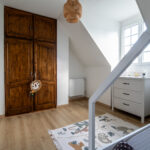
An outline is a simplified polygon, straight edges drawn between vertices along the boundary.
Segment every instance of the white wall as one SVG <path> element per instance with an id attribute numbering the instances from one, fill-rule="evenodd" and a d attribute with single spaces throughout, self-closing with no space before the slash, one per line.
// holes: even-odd
<path id="1" fill-rule="evenodd" d="M 0 5 L 0 115 L 3 115 L 5 111 L 5 107 L 4 94 L 4 7 L 1 3 Z"/>
<path id="2" fill-rule="evenodd" d="M 80 61 L 74 52 L 74 50 L 72 50 L 71 46 L 69 49 L 69 78 L 85 78 L 85 74 L 84 67 L 85 67 Z"/>
<path id="3" fill-rule="evenodd" d="M 71 43 L 71 47 L 74 49 L 75 53 L 79 59 L 82 63 L 83 65 L 88 66 L 109 66 L 109 64 L 103 54 L 99 48 L 95 43 L 95 42 L 90 35 L 88 31 L 85 27 L 82 22 L 80 22 L 73 24 L 68 23 L 64 20 L 63 16 L 60 16 L 61 24 L 62 22 L 63 26 L 66 30 L 65 30 L 69 37 L 69 46 Z"/>
<path id="4" fill-rule="evenodd" d="M 101 66 L 103 67 L 98 66 L 94 66 L 90 67 L 86 66 L 83 65 L 78 58 L 75 53 L 75 50 L 72 50 L 70 47 L 69 56 L 69 74 L 70 78 L 85 78 L 86 83 L 85 86 L 85 93 L 87 97 L 93 96 L 91 95 L 96 91 L 99 86 L 105 79 L 107 77 L 111 70 L 110 66 Z M 108 105 L 111 105 L 111 93 L 110 89 L 98 100 L 101 102 Z"/>
<path id="5" fill-rule="evenodd" d="M 68 104 L 68 103 L 69 97 L 68 99 L 69 91 L 69 42 L 67 34 L 65 34 L 64 29 L 60 21 L 58 21 L 57 28 L 58 37 L 57 42 L 58 43 L 57 48 L 57 105 L 61 105 Z"/>
<path id="6" fill-rule="evenodd" d="M 105 57 L 104 56 L 101 50 L 96 44 L 94 40 L 92 39 L 88 29 L 86 28 L 82 22 L 80 22 L 76 24 L 70 24 L 65 21 L 64 21 L 63 17 L 61 17 L 61 21 L 63 25 L 66 29 L 66 31 L 70 39 L 69 44 L 74 49 L 72 49 L 74 53 L 83 65 L 84 69 L 82 72 L 80 69 L 80 73 L 85 71 L 86 85 L 86 96 L 90 97 L 95 92 L 98 87 L 102 82 L 106 76 L 110 73 L 111 69 L 109 64 Z M 104 94 L 104 95 L 100 100 L 106 104 L 109 105 L 111 104 L 110 91 L 109 91 Z M 76 72 L 72 73 L 77 76 L 77 73 L 79 76 L 79 70 L 75 73 Z"/>
<path id="7" fill-rule="evenodd" d="M 120 24 L 119 20 L 123 18 L 127 18 L 125 17 L 128 13 L 130 16 L 131 11 L 130 13 L 126 12 L 121 12 L 122 9 L 129 8 L 129 7 L 126 1 L 120 2 L 120 0 L 116 0 L 113 2 L 112 2 L 108 0 L 103 0 L 99 1 L 83 1 L 83 16 L 81 20 L 82 22 L 93 39 L 98 46 L 100 50 L 103 54 L 107 60 L 110 65 L 112 70 L 117 64 L 119 60 L 119 55 L 120 39 L 119 41 L 120 33 Z M 128 3 L 135 7 L 135 2 L 130 2 L 131 0 L 128 2 Z M 120 14 L 117 13 L 120 12 Z M 112 4 L 112 8 L 111 6 Z"/>
<path id="8" fill-rule="evenodd" d="M 87 89 L 86 94 L 87 97 L 93 96 L 91 95 L 97 90 L 100 85 L 106 78 L 109 75 L 110 71 L 110 67 L 88 67 L 84 70 L 87 70 L 85 71 L 86 75 L 86 91 Z M 111 105 L 111 90 L 109 90 L 111 89 L 107 90 L 99 100 L 101 102 L 107 105 Z"/>
<path id="9" fill-rule="evenodd" d="M 99 86 L 106 78 L 117 64 L 118 64 L 119 60 L 119 56 L 120 40 L 119 41 L 120 33 L 120 24 L 119 22 L 106 17 L 100 16 L 99 15 L 100 22 L 99 20 L 95 20 L 98 21 L 94 24 L 93 24 L 87 19 L 83 19 L 83 23 L 93 39 L 99 48 L 99 49 L 103 54 L 107 60 L 107 62 L 110 64 L 108 65 L 88 67 L 86 69 L 86 92 L 88 97 L 92 96 L 92 94 L 96 91 Z M 108 89 L 103 95 L 100 99 L 99 101 L 105 104 L 110 105 L 111 105 L 111 89 Z"/>
<path id="10" fill-rule="evenodd" d="M 102 17 L 100 22 L 101 22 L 99 26 L 98 27 L 94 27 L 89 24 L 88 23 L 83 21 L 88 31 L 100 49 L 101 51 L 104 55 L 111 66 L 111 70 L 112 69 L 118 64 L 119 60 L 119 56 L 120 40 L 119 41 L 120 33 L 120 23 L 116 21 L 112 20 L 109 18 Z"/>
<path id="11" fill-rule="evenodd" d="M 120 23 L 114 19 L 104 14 L 106 13 L 103 13 L 107 11 L 105 9 L 102 5 L 96 6 L 95 3 L 90 2 L 92 6 L 87 5 L 88 10 L 94 10 L 92 11 L 88 11 L 87 13 L 87 9 L 83 10 L 86 11 L 86 15 L 83 12 L 83 17 L 81 21 L 86 29 L 89 33 L 95 43 L 98 47 L 101 52 L 104 56 L 106 60 L 107 61 L 103 61 L 103 65 L 95 65 L 91 66 L 87 66 L 85 70 L 86 74 L 86 92 L 88 97 L 92 96 L 92 95 L 96 90 L 99 86 L 106 78 L 117 64 L 118 64 L 119 60 L 119 56 L 120 42 L 119 37 L 120 39 Z M 99 101 L 105 104 L 110 105 L 111 105 L 111 91 L 109 88 L 100 99 Z M 101 59 L 101 57 L 98 58 Z M 99 11 L 98 9 L 99 6 Z"/>
<path id="12" fill-rule="evenodd" d="M 93 32 L 92 36 L 97 44 L 100 48 L 102 52 L 107 59 L 110 65 L 111 65 L 111 69 L 112 69 L 118 64 L 119 60 L 119 38 L 120 26 L 118 22 L 113 21 L 109 22 L 111 21 L 107 22 L 105 22 L 105 27 L 108 29 L 104 29 L 100 27 L 98 31 L 93 31 Z"/>

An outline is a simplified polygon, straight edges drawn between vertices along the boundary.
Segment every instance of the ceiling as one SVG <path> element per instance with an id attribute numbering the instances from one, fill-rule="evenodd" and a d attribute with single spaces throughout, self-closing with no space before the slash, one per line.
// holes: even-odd
<path id="1" fill-rule="evenodd" d="M 63 5 L 64 4 L 63 0 L 4 0 L 4 4 L 7 6 L 8 6 L 19 9 L 30 12 L 41 15 L 53 18 L 58 18 L 62 11 Z"/>
<path id="2" fill-rule="evenodd" d="M 80 0 L 83 6 L 83 17 L 89 19 L 94 20 L 92 19 L 97 19 L 101 16 L 106 16 L 114 20 L 118 21 L 122 21 L 139 13 L 139 11 L 137 6 L 135 0 Z M 50 17 L 54 18 L 58 18 L 61 13 L 62 13 L 63 5 L 66 0 L 5 0 L 5 5 L 20 9 L 34 13 Z"/>
<path id="3" fill-rule="evenodd" d="M 83 5 L 86 13 L 84 16 L 85 18 L 85 15 L 89 15 L 87 16 L 91 18 L 90 19 L 94 18 L 93 19 L 97 18 L 97 21 L 100 17 L 104 16 L 111 19 L 119 22 L 125 20 L 138 14 L 139 14 L 139 10 L 135 0 L 82 0 Z"/>

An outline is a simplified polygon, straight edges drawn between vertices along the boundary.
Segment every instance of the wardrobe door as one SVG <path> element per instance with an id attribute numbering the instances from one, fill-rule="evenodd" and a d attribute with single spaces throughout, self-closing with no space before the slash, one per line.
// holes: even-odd
<path id="1" fill-rule="evenodd" d="M 33 45 L 31 41 L 27 40 L 16 39 L 10 38 L 6 38 L 8 39 L 5 39 L 5 84 L 6 87 L 5 88 L 6 94 L 5 92 L 6 100 L 6 115 L 14 115 L 22 113 L 29 112 L 32 110 L 32 99 L 30 95 L 30 83 L 32 80 L 33 64 L 32 54 L 33 52 Z"/>
<path id="2" fill-rule="evenodd" d="M 7 7 L 5 7 L 5 35 L 8 36 L 18 37 L 30 39 L 33 37 L 33 29 L 32 25 L 33 27 L 32 20 L 32 14 L 22 11 Z"/>
<path id="3" fill-rule="evenodd" d="M 35 110 L 39 110 L 44 109 L 56 107 L 56 49 L 55 44 L 51 44 L 46 42 L 35 42 L 35 60 L 35 74 L 36 79 L 37 79 L 41 80 L 42 84 L 42 86 L 41 90 L 36 93 L 35 96 Z"/>
<path id="4" fill-rule="evenodd" d="M 54 19 L 52 19 L 40 16 L 34 15 L 34 36 L 35 40 L 45 41 L 50 42 L 56 42 L 56 20 Z"/>

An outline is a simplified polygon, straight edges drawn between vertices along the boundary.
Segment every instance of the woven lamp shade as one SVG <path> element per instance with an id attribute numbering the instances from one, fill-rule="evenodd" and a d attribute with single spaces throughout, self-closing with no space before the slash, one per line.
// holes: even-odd
<path id="1" fill-rule="evenodd" d="M 65 17 L 67 22 L 71 23 L 75 23 L 79 22 L 80 19 L 82 15 L 82 7 L 78 0 L 67 0 L 67 1 L 64 5 L 64 17 Z"/>

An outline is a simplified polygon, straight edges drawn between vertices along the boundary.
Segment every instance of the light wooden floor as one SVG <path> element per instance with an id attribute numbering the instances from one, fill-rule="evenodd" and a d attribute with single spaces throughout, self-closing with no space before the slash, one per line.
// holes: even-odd
<path id="1" fill-rule="evenodd" d="M 49 135 L 48 134 L 48 129 L 53 129 L 58 128 L 77 122 L 87 119 L 88 119 L 88 104 L 87 100 L 83 99 L 81 100 L 77 100 L 71 101 L 69 105 L 55 109 L 48 110 L 37 112 L 26 114 L 11 117 L 1 118 L 0 121 L 0 150 L 56 150 L 56 149 Z M 110 113 L 136 125 L 140 126 L 144 126 L 140 123 L 140 119 L 134 116 L 132 116 L 116 110 L 112 113 L 111 109 L 103 105 L 97 103 L 96 108 L 96 115 L 98 115 L 106 113 Z M 150 118 L 146 118 L 146 123 L 150 123 Z"/>

